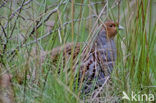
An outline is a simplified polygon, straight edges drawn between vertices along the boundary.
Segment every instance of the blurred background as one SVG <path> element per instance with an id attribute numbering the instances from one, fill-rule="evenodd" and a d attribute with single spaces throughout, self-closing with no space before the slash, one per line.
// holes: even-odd
<path id="1" fill-rule="evenodd" d="M 59 103 L 66 102 L 64 103 L 87 102 L 100 102 L 104 103 L 113 102 L 111 103 L 119 102 L 123 102 L 127 103 L 127 100 L 122 100 L 122 91 L 124 91 L 130 96 L 132 91 L 142 94 L 148 94 L 153 93 L 156 97 L 156 68 L 156 28 L 156 0 L 0 0 L 0 74 L 8 73 L 12 75 L 11 86 L 13 89 L 12 95 L 16 103 L 43 103 Z M 86 42 L 92 38 L 98 31 L 98 26 L 107 20 L 112 20 L 117 22 L 125 28 L 124 30 L 119 32 L 115 38 L 115 40 L 117 47 L 117 60 L 116 65 L 111 76 L 112 81 L 111 85 L 105 85 L 100 92 L 98 97 L 92 98 L 94 94 L 79 96 L 78 91 L 73 89 L 73 85 L 69 85 L 70 77 L 64 73 L 60 74 L 54 73 L 53 65 L 50 61 L 50 58 L 44 58 L 46 53 L 56 47 L 64 45 L 70 42 Z"/>

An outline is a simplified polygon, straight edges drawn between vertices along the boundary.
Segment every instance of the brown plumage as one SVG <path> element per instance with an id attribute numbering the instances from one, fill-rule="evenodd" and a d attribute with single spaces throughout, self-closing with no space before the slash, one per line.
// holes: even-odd
<path id="1" fill-rule="evenodd" d="M 96 84 L 98 85 L 102 85 L 104 83 L 105 79 L 105 77 L 109 75 L 112 71 L 115 63 L 116 55 L 116 49 L 115 45 L 114 38 L 117 33 L 118 27 L 120 27 L 119 29 L 124 29 L 119 26 L 119 24 L 112 21 L 106 21 L 102 27 L 101 31 L 98 34 L 93 42 L 92 41 L 93 45 L 91 45 L 87 43 L 70 43 L 57 48 L 54 48 L 51 53 L 51 57 L 54 64 L 56 64 L 56 60 L 57 62 L 60 55 L 62 51 L 63 55 L 63 57 L 64 65 L 65 65 L 70 57 L 74 57 L 72 58 L 73 62 L 73 69 L 80 72 L 79 75 L 79 80 L 80 82 L 85 81 L 84 86 L 85 84 L 85 90 L 87 87 L 87 93 L 92 87 L 92 80 L 97 80 Z M 77 58 L 80 53 L 80 60 L 77 60 Z"/>
<path id="2" fill-rule="evenodd" d="M 64 57 L 64 59 L 67 59 L 68 57 L 68 60 L 71 55 L 73 49 L 73 58 L 76 59 L 74 58 L 78 55 L 83 44 L 84 43 L 75 43 L 77 44 L 73 43 L 69 43 L 60 47 L 55 48 L 51 51 L 50 55 L 53 62 L 56 62 L 59 58 L 60 54 L 63 53 Z"/>

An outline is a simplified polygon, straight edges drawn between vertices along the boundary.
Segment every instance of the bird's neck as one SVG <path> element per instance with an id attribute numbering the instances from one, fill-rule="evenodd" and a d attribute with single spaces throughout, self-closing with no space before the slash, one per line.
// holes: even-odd
<path id="1" fill-rule="evenodd" d="M 100 52 L 98 53 L 102 55 L 101 56 L 105 62 L 106 57 L 108 59 L 106 60 L 112 61 L 113 59 L 113 62 L 116 58 L 116 54 L 117 56 L 116 51 L 116 46 L 113 38 L 109 39 L 106 34 L 105 31 L 100 31 L 102 32 L 98 32 L 100 33 L 98 34 L 96 39 L 93 45 L 94 45 L 93 48 L 94 50 Z M 108 55 L 103 55 L 106 54 Z"/>
<path id="2" fill-rule="evenodd" d="M 103 30 L 99 32 L 94 42 L 95 45 L 99 48 L 103 47 L 104 46 L 109 43 L 114 42 L 113 38 L 109 38 L 106 34 L 106 32 L 107 31 Z"/>

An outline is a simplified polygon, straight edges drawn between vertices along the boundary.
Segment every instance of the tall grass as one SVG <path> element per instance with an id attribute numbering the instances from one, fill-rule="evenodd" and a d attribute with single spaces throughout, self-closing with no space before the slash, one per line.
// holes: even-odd
<path id="1" fill-rule="evenodd" d="M 155 18 L 156 14 L 154 13 L 156 4 L 154 0 L 124 0 L 120 2 L 116 0 L 105 0 L 107 1 L 99 0 L 72 0 L 71 2 L 68 0 L 63 1 L 63 0 L 54 1 L 48 0 L 32 0 L 29 4 L 22 6 L 17 5 L 27 1 L 14 0 L 16 1 L 8 1 L 4 6 L 0 8 L 0 18 L 1 28 L 0 61 L 1 66 L 0 71 L 2 73 L 7 71 L 13 75 L 13 80 L 12 80 L 14 91 L 15 99 L 17 103 L 56 103 L 96 102 L 121 102 L 126 103 L 131 101 L 126 100 L 122 100 L 122 92 L 125 91 L 130 96 L 132 91 L 142 94 L 149 94 L 151 93 L 155 95 L 156 91 L 156 68 L 156 44 L 156 22 Z M 40 55 L 46 52 L 44 51 L 49 51 L 58 46 L 62 46 L 69 42 L 86 42 L 91 41 L 96 34 L 98 26 L 107 19 L 111 19 L 118 22 L 125 27 L 125 30 L 119 32 L 115 39 L 117 47 L 117 58 L 116 65 L 111 76 L 112 83 L 104 86 L 97 97 L 93 98 L 91 96 L 79 95 L 79 89 L 74 87 L 75 86 L 72 68 L 72 59 L 63 67 L 62 57 L 64 55 L 61 53 L 57 64 L 52 64 L 49 55 L 45 58 Z M 48 34 L 47 30 L 48 26 L 46 26 L 46 23 L 51 21 L 55 22 Z M 17 11 L 17 7 L 22 7 L 21 12 Z M 16 12 L 14 17 L 10 18 L 14 11 Z M 48 16 L 51 11 L 55 11 L 49 17 Z M 60 69 L 61 73 L 55 72 Z M 5 31 L 7 36 L 5 36 L 4 29 Z M 71 74 L 69 76 L 68 70 Z M 78 85 L 77 81 L 75 85 Z M 43 62 L 40 60 L 43 59 Z M 41 26 L 37 25 L 41 24 Z"/>

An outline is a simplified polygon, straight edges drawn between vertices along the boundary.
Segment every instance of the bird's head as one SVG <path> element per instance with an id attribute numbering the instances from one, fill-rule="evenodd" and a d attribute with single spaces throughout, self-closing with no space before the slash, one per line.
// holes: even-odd
<path id="1" fill-rule="evenodd" d="M 121 26 L 120 26 L 118 22 L 111 21 L 107 21 L 103 24 L 105 25 L 103 26 L 106 31 L 108 37 L 110 38 L 114 38 L 117 33 L 118 29 L 119 30 L 125 29 Z"/>

